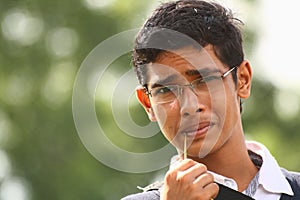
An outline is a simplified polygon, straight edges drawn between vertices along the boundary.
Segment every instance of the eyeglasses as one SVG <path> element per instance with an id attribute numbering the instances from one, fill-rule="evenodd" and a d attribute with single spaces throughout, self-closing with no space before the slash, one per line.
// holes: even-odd
<path id="1" fill-rule="evenodd" d="M 152 102 L 156 103 L 157 104 L 161 104 L 173 102 L 173 101 L 182 95 L 183 88 L 186 87 L 190 87 L 195 94 L 198 95 L 202 92 L 207 91 L 211 93 L 213 93 L 217 91 L 219 87 L 220 81 L 221 81 L 233 71 L 238 67 L 234 67 L 232 68 L 221 75 L 210 75 L 193 80 L 190 84 L 182 85 L 171 85 L 159 86 L 154 88 L 150 90 L 146 87 L 145 86 L 146 94 L 151 97 Z"/>

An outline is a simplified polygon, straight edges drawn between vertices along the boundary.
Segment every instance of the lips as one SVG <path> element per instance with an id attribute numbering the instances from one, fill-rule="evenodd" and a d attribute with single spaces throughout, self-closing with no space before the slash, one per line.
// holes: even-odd
<path id="1" fill-rule="evenodd" d="M 201 122 L 201 123 L 193 125 L 191 125 L 179 132 L 182 134 L 186 134 L 187 137 L 199 137 L 206 134 L 209 129 L 215 124 L 211 122 Z"/>

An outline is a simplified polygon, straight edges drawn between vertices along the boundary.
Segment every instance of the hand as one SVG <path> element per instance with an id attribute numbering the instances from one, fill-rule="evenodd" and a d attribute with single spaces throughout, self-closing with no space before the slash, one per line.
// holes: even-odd
<path id="1" fill-rule="evenodd" d="M 219 189 L 218 185 L 214 182 L 214 178 L 212 174 L 208 173 L 206 166 L 190 159 L 185 159 L 179 164 L 174 168 L 167 172 L 164 182 L 164 186 L 161 198 L 163 200 L 210 200 L 216 197 L 218 193 Z"/>

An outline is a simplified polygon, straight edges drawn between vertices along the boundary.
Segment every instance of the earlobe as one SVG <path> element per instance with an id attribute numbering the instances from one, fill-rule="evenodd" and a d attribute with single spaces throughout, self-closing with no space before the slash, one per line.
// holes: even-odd
<path id="1" fill-rule="evenodd" d="M 150 100 L 144 88 L 140 88 L 136 89 L 136 95 L 140 103 L 143 107 L 147 113 L 149 118 L 152 122 L 155 122 L 156 120 L 155 114 L 152 108 Z"/>
<path id="2" fill-rule="evenodd" d="M 246 60 L 242 62 L 240 66 L 239 66 L 237 71 L 238 85 L 237 90 L 238 88 L 238 94 L 240 98 L 244 98 L 245 99 L 249 97 L 251 92 L 252 73 L 252 69 L 250 63 Z"/>

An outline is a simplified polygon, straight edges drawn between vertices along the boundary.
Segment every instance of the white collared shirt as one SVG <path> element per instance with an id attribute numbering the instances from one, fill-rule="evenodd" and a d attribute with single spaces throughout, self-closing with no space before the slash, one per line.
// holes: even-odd
<path id="1" fill-rule="evenodd" d="M 248 149 L 262 157 L 263 162 L 259 172 L 258 185 L 256 192 L 252 198 L 259 200 L 279 200 L 283 193 L 288 195 L 293 196 L 294 194 L 288 182 L 282 172 L 277 162 L 274 157 L 273 157 L 265 146 L 257 142 L 251 141 L 247 141 L 246 144 Z M 235 190 L 237 190 L 237 184 L 234 180 L 215 173 L 211 172 L 215 179 L 215 182 L 222 184 Z M 178 156 L 174 156 L 171 161 L 170 169 L 177 165 Z"/>
<path id="2" fill-rule="evenodd" d="M 273 157 L 265 146 L 257 142 L 251 141 L 247 141 L 246 144 L 248 149 L 261 156 L 263 161 L 263 163 L 260 169 L 258 182 L 259 182 L 258 188 L 253 198 L 259 200 L 279 200 L 282 193 L 287 194 L 293 196 L 294 194 L 292 190 L 290 185 L 283 174 L 277 162 L 274 157 Z"/>

